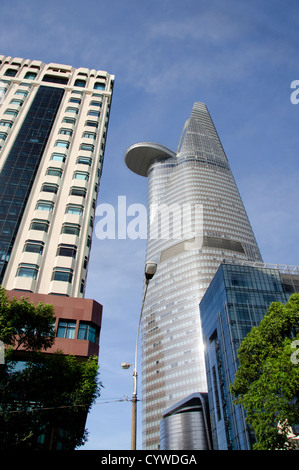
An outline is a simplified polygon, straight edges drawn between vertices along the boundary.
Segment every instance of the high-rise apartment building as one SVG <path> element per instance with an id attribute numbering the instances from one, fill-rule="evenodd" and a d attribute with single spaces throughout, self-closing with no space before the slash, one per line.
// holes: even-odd
<path id="1" fill-rule="evenodd" d="M 0 56 L 0 275 L 0 284 L 9 290 L 77 297 L 83 297 L 92 235 L 95 208 L 103 161 L 106 136 L 113 88 L 114 76 L 102 70 L 79 68 L 54 63 L 46 64 L 40 61 Z"/>
<path id="2" fill-rule="evenodd" d="M 149 213 L 146 261 L 157 262 L 157 271 L 149 286 L 143 312 L 142 333 L 142 395 L 143 417 L 143 446 L 147 449 L 155 449 L 160 446 L 159 425 L 164 410 L 194 393 L 206 393 L 207 389 L 199 310 L 199 303 L 223 259 L 261 261 L 261 256 L 248 218 L 220 140 L 206 106 L 195 102 L 190 117 L 185 124 L 176 153 L 158 144 L 148 143 L 139 143 L 132 146 L 126 152 L 125 161 L 130 170 L 148 179 L 148 199 Z"/>
<path id="3" fill-rule="evenodd" d="M 102 313 L 102 307 L 97 301 L 84 298 L 85 285 L 92 237 L 94 216 L 102 169 L 113 88 L 114 76 L 102 70 L 79 68 L 54 63 L 46 64 L 40 61 L 1 56 L 0 61 L 0 284 L 7 290 L 9 297 L 25 297 L 35 304 L 39 302 L 52 304 L 54 308 L 56 337 L 54 345 L 46 350 L 47 354 L 60 350 L 81 360 L 98 355 Z M 63 449 L 62 437 L 64 430 L 49 426 L 41 431 L 42 447 L 49 449 Z M 15 352 L 15 360 L 26 360 L 26 353 L 21 348 Z"/>

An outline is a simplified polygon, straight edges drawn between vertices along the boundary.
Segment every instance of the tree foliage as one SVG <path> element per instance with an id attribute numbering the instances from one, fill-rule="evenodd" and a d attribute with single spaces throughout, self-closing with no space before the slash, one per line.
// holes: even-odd
<path id="1" fill-rule="evenodd" d="M 46 349 L 53 344 L 55 337 L 54 324 L 55 320 L 54 313 L 54 309 L 52 305 L 40 303 L 36 306 L 25 298 L 18 300 L 14 298 L 10 300 L 7 295 L 5 289 L 0 287 L 0 339 L 4 344 L 12 346 L 16 349 L 22 348 L 28 350 L 39 350 Z"/>
<path id="2" fill-rule="evenodd" d="M 0 340 L 9 346 L 6 350 L 5 364 L 0 365 L 0 449 L 37 449 L 42 448 L 42 437 L 48 438 L 48 448 L 55 448 L 53 438 L 59 430 L 59 440 L 64 450 L 73 449 L 83 444 L 87 438 L 85 427 L 86 416 L 92 404 L 100 394 L 101 384 L 98 379 L 98 369 L 97 356 L 81 362 L 75 356 L 65 355 L 59 351 L 53 354 L 45 354 L 38 349 L 45 349 L 53 343 L 55 337 L 52 306 L 40 304 L 36 307 L 25 299 L 19 301 L 7 299 L 4 289 L 0 290 Z M 17 361 L 16 352 L 21 345 L 27 350 L 24 362 Z"/>
<path id="3" fill-rule="evenodd" d="M 59 441 L 65 450 L 71 450 L 81 445 L 86 441 L 85 420 L 90 407 L 99 394 L 99 384 L 96 379 L 98 367 L 96 358 L 90 358 L 85 362 L 79 361 L 73 356 L 67 356 L 60 352 L 48 356 L 40 353 L 32 353 L 25 366 L 22 370 L 15 370 L 11 361 L 1 375 L 0 400 L 1 411 L 0 420 L 0 449 L 37 449 L 41 447 L 40 439 L 43 434 L 47 436 L 56 430 L 60 430 Z"/>
<path id="4" fill-rule="evenodd" d="M 285 305 L 278 302 L 272 303 L 260 325 L 253 328 L 243 341 L 238 351 L 240 365 L 230 390 L 235 398 L 235 403 L 243 406 L 246 411 L 247 421 L 255 433 L 257 440 L 254 449 L 261 450 L 291 449 L 292 446 L 288 437 L 290 427 L 299 423 L 299 358 L 294 350 L 299 339 L 299 294 L 293 294 Z"/>

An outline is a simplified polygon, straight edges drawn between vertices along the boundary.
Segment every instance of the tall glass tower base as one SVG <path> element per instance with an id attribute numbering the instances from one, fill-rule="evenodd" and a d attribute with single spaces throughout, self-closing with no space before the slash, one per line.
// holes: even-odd
<path id="1" fill-rule="evenodd" d="M 149 285 L 144 307 L 142 325 L 142 395 L 143 417 L 143 448 L 148 449 L 158 449 L 160 441 L 159 424 L 164 410 L 193 393 L 206 393 L 207 387 L 200 323 L 199 304 L 222 260 L 241 260 L 262 261 L 252 229 L 221 143 L 207 108 L 203 103 L 194 103 L 190 118 L 185 124 L 176 153 L 158 144 L 146 143 L 135 144 L 127 150 L 125 160 L 128 168 L 140 175 L 148 177 L 148 236 L 146 254 L 146 261 L 154 261 L 158 265 L 156 274 Z"/>

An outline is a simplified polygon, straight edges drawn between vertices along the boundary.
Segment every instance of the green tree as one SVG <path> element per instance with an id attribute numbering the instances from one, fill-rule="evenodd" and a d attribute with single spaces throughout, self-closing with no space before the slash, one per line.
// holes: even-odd
<path id="1" fill-rule="evenodd" d="M 276 301 L 271 304 L 266 315 L 258 327 L 254 327 L 242 342 L 238 352 L 238 356 L 240 365 L 230 390 L 235 399 L 234 403 L 242 405 L 246 411 L 247 421 L 255 433 L 257 441 L 253 448 L 259 450 L 293 449 L 288 434 L 291 426 L 299 423 L 299 356 L 297 359 L 295 348 L 299 339 L 299 294 L 293 294 L 285 305 Z"/>
<path id="2" fill-rule="evenodd" d="M 53 435 L 59 431 L 59 441 L 64 450 L 71 450 L 83 444 L 87 438 L 87 432 L 85 428 L 85 422 L 88 411 L 94 401 L 99 395 L 100 385 L 97 381 L 98 367 L 96 358 L 90 358 L 85 362 L 77 360 L 74 356 L 67 356 L 60 352 L 50 355 L 39 353 L 31 353 L 25 366 L 22 370 L 15 369 L 11 361 L 6 369 L 6 373 L 1 375 L 0 400 L 1 411 L 0 420 L 0 449 L 37 449 L 42 447 L 41 442 L 42 437 L 47 440 L 46 448 L 55 448 L 53 441 Z"/>
<path id="3" fill-rule="evenodd" d="M 9 300 L 4 288 L 0 287 L 0 339 L 5 345 L 14 347 L 16 350 L 21 347 L 26 350 L 39 350 L 46 349 L 53 344 L 55 338 L 54 321 L 55 323 L 54 310 L 52 305 L 40 303 L 36 306 L 27 299 L 22 297 L 19 301 L 15 298 Z"/>
<path id="4" fill-rule="evenodd" d="M 38 349 L 45 349 L 53 343 L 55 338 L 53 308 L 52 306 L 40 304 L 36 307 L 25 299 L 20 301 L 8 300 L 4 289 L 0 289 L 0 338 L 8 347 L 6 351 L 5 364 L 0 365 L 0 449 L 38 449 L 43 447 L 43 439 L 46 439 L 46 448 L 55 448 L 55 439 L 59 441 L 63 449 L 73 449 L 83 444 L 87 438 L 85 427 L 86 416 L 92 404 L 100 394 L 101 384 L 98 379 L 98 368 L 97 357 L 90 358 L 85 361 L 80 361 L 76 357 L 57 352 L 53 354 L 45 354 Z M 20 345 L 27 350 L 22 362 L 18 361 L 16 354 Z"/>

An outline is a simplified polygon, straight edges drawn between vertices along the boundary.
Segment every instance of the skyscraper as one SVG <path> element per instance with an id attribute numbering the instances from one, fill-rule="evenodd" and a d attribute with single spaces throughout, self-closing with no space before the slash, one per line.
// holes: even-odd
<path id="1" fill-rule="evenodd" d="M 143 417 L 143 446 L 147 449 L 159 448 L 159 425 L 163 411 L 193 393 L 205 393 L 207 389 L 199 312 L 199 303 L 223 259 L 261 261 L 261 257 L 254 235 L 222 145 L 206 106 L 195 102 L 190 117 L 185 124 L 176 153 L 158 144 L 148 143 L 139 143 L 132 146 L 126 152 L 125 161 L 130 170 L 148 178 L 148 204 L 149 210 L 146 260 L 157 262 L 157 271 L 149 286 L 143 312 L 142 333 L 142 395 Z"/>
<path id="2" fill-rule="evenodd" d="M 85 68 L 75 68 L 65 65 L 0 56 L 0 259 L 0 282 L 6 289 L 78 297 L 83 297 L 92 235 L 94 214 L 102 167 L 114 77 L 105 71 Z"/>
<path id="3" fill-rule="evenodd" d="M 253 432 L 247 424 L 244 408 L 240 405 L 233 405 L 234 398 L 231 393 L 229 387 L 234 381 L 236 373 L 239 367 L 239 361 L 237 352 L 243 340 L 253 327 L 257 327 L 266 314 L 271 302 L 280 302 L 284 305 L 292 294 L 299 291 L 299 266 L 294 266 L 244 262 L 239 264 L 227 263 L 222 263 L 216 273 L 200 303 L 202 331 L 205 348 L 205 360 L 207 372 L 209 411 L 213 446 L 213 450 L 252 450 L 252 445 L 256 440 Z"/>
<path id="4" fill-rule="evenodd" d="M 50 304 L 54 306 L 56 338 L 54 345 L 46 350 L 46 354 L 61 350 L 82 360 L 98 355 L 102 313 L 102 307 L 97 301 L 84 298 L 85 285 L 92 237 L 94 216 L 102 169 L 113 88 L 114 76 L 102 70 L 79 68 L 54 63 L 46 64 L 40 61 L 1 56 L 0 61 L 0 284 L 7 290 L 9 297 L 26 297 L 34 304 L 41 302 Z M 64 430 L 48 424 L 40 433 L 44 448 L 63 449 L 62 437 Z M 26 352 L 21 348 L 13 353 L 16 360 L 26 360 Z"/>

